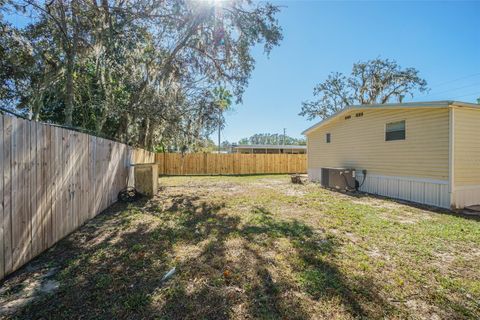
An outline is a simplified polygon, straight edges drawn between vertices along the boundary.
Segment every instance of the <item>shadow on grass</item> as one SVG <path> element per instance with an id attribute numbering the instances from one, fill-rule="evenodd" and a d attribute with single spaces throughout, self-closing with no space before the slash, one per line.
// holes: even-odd
<path id="1" fill-rule="evenodd" d="M 43 262 L 57 264 L 62 271 L 56 276 L 62 285 L 57 293 L 22 309 L 16 316 L 21 318 L 184 319 L 310 319 L 312 310 L 295 292 L 307 293 L 312 300 L 339 300 L 342 306 L 352 317 L 379 317 L 389 313 L 391 307 L 377 295 L 374 284 L 368 279 L 361 279 L 361 284 L 351 283 L 331 261 L 340 242 L 298 221 L 278 221 L 266 208 L 253 207 L 251 222 L 243 223 L 238 216 L 229 216 L 221 211 L 226 205 L 222 202 L 214 203 L 203 201 L 198 196 L 176 195 L 170 197 L 168 206 L 160 210 L 158 203 L 142 202 L 128 206 L 118 204 L 67 239 L 60 242 L 55 249 L 40 258 Z M 278 263 L 275 258 L 265 257 L 264 253 L 270 249 L 273 241 L 284 238 L 294 249 L 290 266 L 293 272 L 291 277 L 282 277 L 271 273 Z M 239 241 L 238 254 L 243 255 L 239 263 L 232 263 L 229 244 L 232 239 Z M 151 221 L 131 223 L 138 212 L 147 212 L 158 218 L 154 226 Z M 178 272 L 168 281 L 162 281 L 162 276 L 174 266 Z M 375 304 L 376 310 L 365 310 L 358 298 Z"/>
<path id="2" fill-rule="evenodd" d="M 361 287 L 349 282 L 333 262 L 329 262 L 330 258 L 335 255 L 336 250 L 340 243 L 335 237 L 328 236 L 296 220 L 292 221 L 277 221 L 268 210 L 262 207 L 256 207 L 260 221 L 258 225 L 245 227 L 242 231 L 244 236 L 252 240 L 251 235 L 260 234 L 268 234 L 270 238 L 288 238 L 296 251 L 296 259 L 293 266 L 296 271 L 302 289 L 310 294 L 313 299 L 318 300 L 324 299 L 326 300 L 339 299 L 344 308 L 354 317 L 368 317 L 373 315 L 363 309 L 354 292 L 362 291 L 362 299 L 375 303 L 383 312 L 393 311 L 392 307 L 387 304 L 378 294 L 374 284 L 368 279 L 362 279 Z"/>

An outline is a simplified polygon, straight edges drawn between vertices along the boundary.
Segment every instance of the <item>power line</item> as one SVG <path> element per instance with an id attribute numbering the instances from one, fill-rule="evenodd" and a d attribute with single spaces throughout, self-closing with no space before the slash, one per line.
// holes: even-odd
<path id="1" fill-rule="evenodd" d="M 456 88 L 454 88 L 442 91 L 441 92 L 437 92 L 433 91 L 434 92 L 430 94 L 441 94 L 447 92 L 454 91 L 462 89 L 476 86 L 480 86 L 480 83 L 476 83 L 474 84 L 468 85 Z"/>
<path id="2" fill-rule="evenodd" d="M 476 95 L 480 97 L 480 92 L 476 92 L 474 93 L 468 94 L 456 96 L 452 97 L 452 99 L 463 97 L 472 96 Z"/>
<path id="3" fill-rule="evenodd" d="M 480 73 L 476 73 L 472 74 L 458 78 L 452 80 L 446 81 L 436 84 L 432 85 L 432 87 L 437 87 L 454 82 L 455 82 L 466 79 L 471 78 L 476 76 L 480 76 Z"/>
<path id="4" fill-rule="evenodd" d="M 460 87 L 449 89 L 438 92 L 432 91 L 434 92 L 430 92 L 419 97 L 420 98 L 429 98 L 427 97 L 442 95 L 442 94 L 463 89 L 478 86 L 480 86 L 480 83 L 474 83 L 476 84 L 472 84 Z"/>

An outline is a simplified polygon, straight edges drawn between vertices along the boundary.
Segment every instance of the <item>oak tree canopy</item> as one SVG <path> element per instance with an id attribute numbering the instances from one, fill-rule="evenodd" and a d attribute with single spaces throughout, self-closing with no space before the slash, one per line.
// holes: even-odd
<path id="1" fill-rule="evenodd" d="M 223 105 L 216 100 L 215 89 L 227 90 L 233 101 L 240 102 L 255 64 L 250 51 L 252 47 L 262 45 L 266 54 L 281 42 L 282 34 L 276 16 L 280 8 L 269 3 L 246 0 L 215 1 L 191 0 L 49 0 L 45 1 L 25 0 L 0 0 L 0 106 L 38 120 L 82 128 L 135 145 L 152 149 L 159 146 L 189 148 L 205 138 L 223 123 L 224 119 L 218 109 Z M 23 28 L 8 22 L 12 16 L 25 16 L 28 22 Z"/>

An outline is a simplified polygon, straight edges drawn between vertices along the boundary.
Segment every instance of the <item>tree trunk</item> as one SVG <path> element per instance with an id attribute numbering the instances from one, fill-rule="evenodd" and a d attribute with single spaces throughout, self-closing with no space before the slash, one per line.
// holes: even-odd
<path id="1" fill-rule="evenodd" d="M 73 87 L 74 57 L 72 50 L 68 50 L 67 57 L 66 80 L 65 104 L 65 123 L 67 126 L 71 126 L 73 122 L 73 96 L 74 92 Z"/>
<path id="2" fill-rule="evenodd" d="M 71 126 L 73 123 L 74 95 L 74 85 L 73 81 L 75 62 L 78 44 L 78 30 L 77 11 L 78 9 L 77 4 L 77 0 L 71 0 L 72 38 L 71 43 L 66 35 L 64 38 L 64 48 L 66 56 L 66 86 L 64 104 L 65 102 L 65 125 Z M 67 26 L 65 10 L 65 6 L 62 0 L 61 5 L 61 19 L 64 30 L 67 30 Z"/>
<path id="3" fill-rule="evenodd" d="M 150 123 L 147 131 L 146 144 L 146 149 L 152 151 L 153 149 L 154 126 L 154 124 Z"/>
<path id="4" fill-rule="evenodd" d="M 140 147 L 144 147 L 146 145 L 147 141 L 147 137 L 149 128 L 150 120 L 149 118 L 145 118 L 142 122 L 139 133 L 138 142 L 137 142 Z"/>
<path id="5" fill-rule="evenodd" d="M 128 129 L 130 122 L 130 118 L 127 112 L 123 112 L 121 116 L 117 130 L 116 137 L 121 141 L 127 143 L 127 137 Z"/>

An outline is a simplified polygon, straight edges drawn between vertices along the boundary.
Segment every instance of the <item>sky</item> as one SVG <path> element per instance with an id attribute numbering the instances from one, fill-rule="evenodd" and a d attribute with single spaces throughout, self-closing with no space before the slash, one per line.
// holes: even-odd
<path id="1" fill-rule="evenodd" d="M 408 101 L 454 100 L 473 102 L 480 96 L 480 1 L 469 2 L 463 1 L 446 2 L 424 1 L 415 2 L 411 1 L 354 2 L 338 1 L 272 1 L 283 8 L 278 16 L 279 22 L 283 29 L 284 38 L 279 47 L 275 48 L 267 58 L 260 47 L 252 51 L 257 63 L 241 105 L 236 105 L 226 115 L 226 127 L 222 132 L 221 140 L 234 142 L 257 133 L 282 133 L 285 127 L 287 135 L 300 138 L 302 131 L 319 120 L 309 121 L 298 115 L 302 101 L 312 99 L 313 86 L 324 80 L 330 72 L 350 73 L 353 63 L 378 57 L 394 59 L 403 67 L 414 67 L 420 71 L 420 76 L 426 79 L 431 90 L 428 94 L 420 93 Z M 211 138 L 218 141 L 214 133 Z"/>
<path id="2" fill-rule="evenodd" d="M 350 73 L 353 63 L 379 57 L 397 60 L 401 67 L 414 67 L 420 71 L 420 76 L 427 80 L 430 93 L 417 93 L 413 99 L 406 97 L 405 102 L 412 101 L 454 100 L 474 102 L 480 97 L 480 0 L 474 1 L 269 1 L 282 7 L 278 19 L 283 31 L 284 40 L 267 57 L 260 46 L 252 50 L 256 65 L 240 105 L 233 105 L 231 110 L 226 113 L 226 128 L 222 130 L 221 141 L 237 142 L 242 138 L 258 133 L 283 133 L 284 127 L 288 136 L 302 138 L 301 132 L 319 120 L 308 121 L 299 115 L 302 101 L 313 99 L 313 87 L 318 83 L 324 81 L 330 72 Z M 27 19 L 20 16 L 11 16 L 12 23 L 21 26 L 27 23 Z M 217 143 L 217 133 L 213 133 L 210 138 Z"/>

